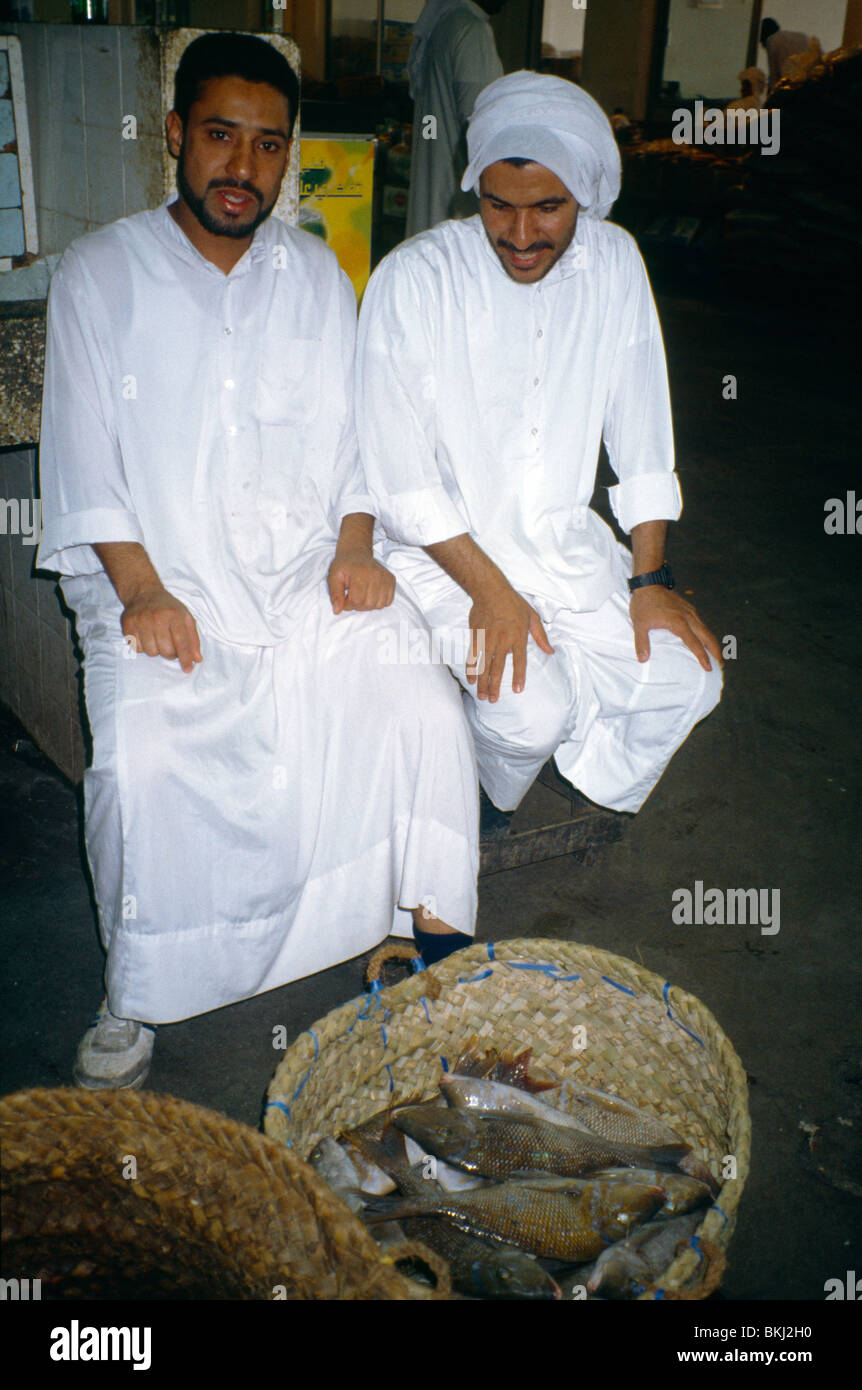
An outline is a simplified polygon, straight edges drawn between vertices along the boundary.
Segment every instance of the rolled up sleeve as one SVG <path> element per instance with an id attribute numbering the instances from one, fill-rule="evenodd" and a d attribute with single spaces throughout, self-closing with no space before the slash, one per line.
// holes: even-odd
<path id="1" fill-rule="evenodd" d="M 37 559 L 38 567 L 71 576 L 99 573 L 103 567 L 92 547 L 94 543 L 129 541 L 143 544 L 143 534 L 131 500 L 116 430 L 114 384 L 104 353 L 110 347 L 107 325 L 98 321 L 98 297 L 72 247 L 66 253 L 53 278 L 49 294 L 40 447 L 40 481 L 43 529 Z"/>
<path id="2" fill-rule="evenodd" d="M 629 307 L 623 319 L 620 345 L 616 355 L 605 414 L 603 434 L 610 462 L 620 482 L 609 490 L 610 505 L 622 529 L 628 534 L 635 525 L 651 520 L 678 520 L 682 507 L 681 489 L 674 468 L 674 445 L 666 361 L 659 322 L 645 268 L 633 243 L 630 250 L 632 283 L 627 298 Z"/>
<path id="3" fill-rule="evenodd" d="M 376 514 L 390 537 L 403 544 L 428 546 L 468 532 L 471 528 L 442 481 L 436 458 L 436 414 L 435 343 L 429 321 L 434 295 L 422 296 L 411 270 L 394 255 L 376 271 L 367 288 L 360 315 L 357 366 L 356 416 L 362 459 Z"/>

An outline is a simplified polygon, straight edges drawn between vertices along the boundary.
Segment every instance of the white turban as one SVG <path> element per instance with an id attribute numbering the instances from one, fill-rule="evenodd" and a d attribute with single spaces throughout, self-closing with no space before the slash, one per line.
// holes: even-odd
<path id="1" fill-rule="evenodd" d="M 488 85 L 478 96 L 468 127 L 468 165 L 460 184 L 464 192 L 472 188 L 478 195 L 480 174 L 491 164 L 514 156 L 540 163 L 554 173 L 572 193 L 584 215 L 605 219 L 620 192 L 621 166 L 619 150 L 609 120 L 596 102 L 582 89 L 564 79 L 527 70 L 506 75 Z"/>

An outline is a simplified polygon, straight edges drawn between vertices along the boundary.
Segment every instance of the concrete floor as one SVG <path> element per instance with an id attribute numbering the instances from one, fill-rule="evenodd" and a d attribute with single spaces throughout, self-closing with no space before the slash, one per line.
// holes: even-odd
<path id="1" fill-rule="evenodd" d="M 718 635 L 736 637 L 737 657 L 727 663 L 724 702 L 692 735 L 643 809 L 593 868 L 560 859 L 482 879 L 478 937 L 547 936 L 585 942 L 632 957 L 703 999 L 727 1032 L 749 1073 L 754 1153 L 723 1288 L 726 1299 L 823 1299 L 825 1281 L 862 1268 L 859 1135 L 862 1124 L 862 1067 L 859 1056 L 859 766 L 854 669 L 858 670 L 858 581 L 862 538 L 824 533 L 824 502 L 855 486 L 858 442 L 852 430 L 860 386 L 838 325 L 714 300 L 710 305 L 676 296 L 659 300 L 670 361 L 678 456 L 687 510 L 669 549 L 679 581 Z M 11 751 L 18 732 L 8 718 L 0 724 L 0 865 L 5 979 L 0 1090 L 70 1083 L 75 1046 L 100 997 L 102 965 L 81 858 L 77 794 L 44 764 Z M 257 1125 L 273 1066 L 272 1027 L 283 1022 L 291 1038 L 328 1010 L 361 992 L 363 958 L 247 1002 L 160 1031 L 149 1085 Z M 763 936 L 757 926 L 675 926 L 671 919 L 672 893 L 699 880 L 706 886 L 780 890 L 780 933 Z M 722 399 L 722 378 L 737 376 L 738 400 Z"/>

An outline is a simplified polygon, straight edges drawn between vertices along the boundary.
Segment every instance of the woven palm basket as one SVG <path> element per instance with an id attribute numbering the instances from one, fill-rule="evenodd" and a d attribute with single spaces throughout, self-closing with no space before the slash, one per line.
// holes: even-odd
<path id="1" fill-rule="evenodd" d="M 583 945 L 544 939 L 520 939 L 475 945 L 387 989 L 372 984 L 372 992 L 329 1013 L 287 1050 L 270 1083 L 264 1125 L 267 1135 L 305 1157 L 321 1137 L 354 1127 L 391 1103 L 437 1094 L 438 1078 L 475 1034 L 483 1045 L 518 1051 L 531 1046 L 535 1065 L 616 1094 L 666 1121 L 708 1166 L 722 1186 L 713 1206 L 706 1210 L 695 1241 L 680 1251 L 659 1282 L 641 1297 L 705 1297 L 717 1287 L 717 1277 L 705 1277 L 704 1249 L 716 1252 L 722 1270 L 749 1164 L 750 1131 L 745 1074 L 735 1051 L 709 1010 L 696 998 L 627 959 Z M 553 1103 L 553 1090 L 543 1096 Z"/>
<path id="2" fill-rule="evenodd" d="M 2 1277 L 42 1279 L 42 1299 L 403 1299 L 413 1296 L 412 1288 L 315 1172 L 290 1152 L 249 1127 L 173 1097 L 141 1091 L 28 1090 L 0 1100 L 0 1144 L 2 1148 Z"/>

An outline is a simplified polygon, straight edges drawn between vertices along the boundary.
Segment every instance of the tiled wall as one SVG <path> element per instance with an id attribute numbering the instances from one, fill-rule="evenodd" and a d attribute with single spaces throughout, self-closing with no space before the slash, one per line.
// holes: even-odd
<path id="1" fill-rule="evenodd" d="M 153 29 L 106 25 L 19 24 L 7 26 L 21 41 L 33 159 L 41 256 L 59 252 L 82 233 L 157 204 L 162 200 L 162 146 L 158 36 Z M 124 117 L 131 115 L 136 119 L 136 139 L 123 138 Z"/>
<path id="2" fill-rule="evenodd" d="M 73 646 L 73 628 L 61 608 L 59 589 L 53 579 L 33 576 L 33 566 L 37 547 L 19 530 L 14 534 L 16 512 L 20 519 L 22 500 L 26 505 L 23 517 L 32 524 L 36 477 L 36 449 L 0 452 L 0 700 L 14 711 L 37 743 L 67 776 L 77 781 L 84 768 L 84 750 L 79 709 L 78 663 Z M 11 501 L 19 505 L 10 509 L 6 504 Z M 38 528 L 33 539 L 38 542 Z"/>

